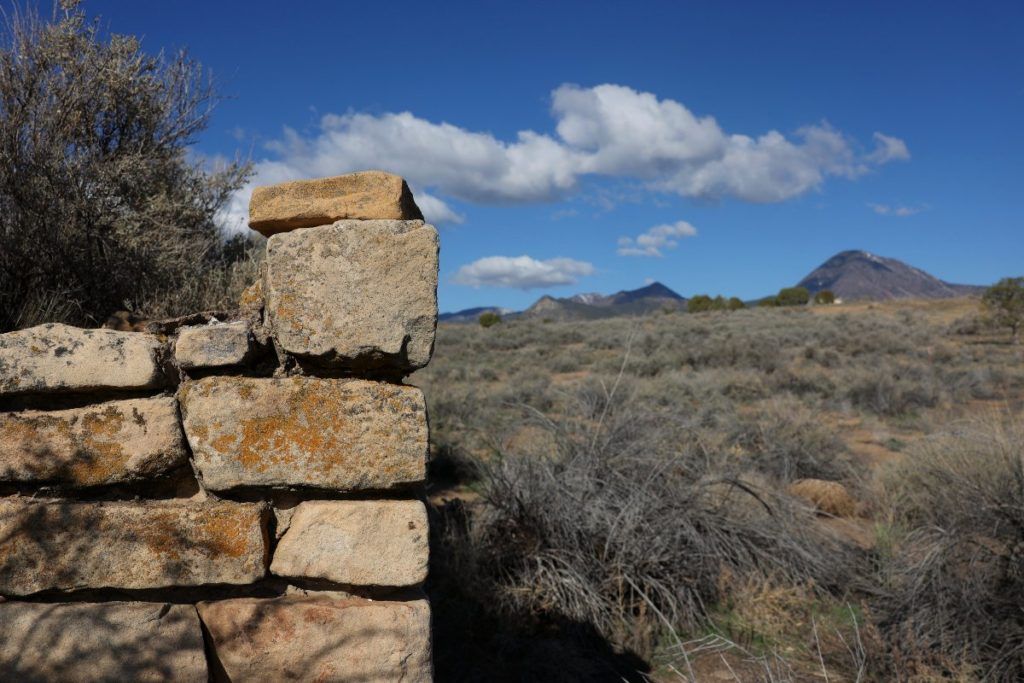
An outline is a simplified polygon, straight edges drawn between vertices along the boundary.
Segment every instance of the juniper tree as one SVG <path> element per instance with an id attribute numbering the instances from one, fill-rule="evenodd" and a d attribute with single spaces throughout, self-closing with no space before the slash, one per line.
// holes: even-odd
<path id="1" fill-rule="evenodd" d="M 1001 280 L 986 291 L 983 296 L 982 303 L 994 324 L 1011 329 L 1011 343 L 1019 343 L 1020 328 L 1024 323 L 1024 277 L 1008 277 Z"/>

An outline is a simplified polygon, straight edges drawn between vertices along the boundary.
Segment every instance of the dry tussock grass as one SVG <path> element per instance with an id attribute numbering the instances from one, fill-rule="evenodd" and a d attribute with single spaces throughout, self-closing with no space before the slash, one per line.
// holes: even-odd
<path id="1" fill-rule="evenodd" d="M 460 529 L 436 550 L 461 581 L 456 591 L 491 620 L 460 640 L 460 654 L 472 640 L 524 652 L 562 652 L 565 661 L 605 662 L 620 680 L 643 663 L 616 659 L 623 651 L 641 655 L 659 680 L 694 677 L 685 665 L 722 667 L 722 656 L 744 680 L 898 680 L 1015 680 L 1020 627 L 1014 530 L 1024 525 L 1011 511 L 1024 509 L 1024 480 L 1008 455 L 1020 439 L 1024 368 L 1010 346 L 950 324 L 957 307 L 888 304 L 855 312 L 755 311 L 569 323 L 513 321 L 484 330 L 471 326 L 441 326 L 434 364 L 414 379 L 427 392 L 439 465 L 459 470 L 478 503 L 446 508 L 438 528 Z M 792 482 L 809 477 L 843 484 L 857 500 L 856 534 L 821 517 L 785 491 Z M 1003 405 L 1002 425 L 971 420 L 982 403 Z M 444 676 L 444 635 L 438 635 L 439 675 Z M 603 680 L 590 670 L 561 680 Z M 878 532 L 865 542 L 873 520 Z"/>

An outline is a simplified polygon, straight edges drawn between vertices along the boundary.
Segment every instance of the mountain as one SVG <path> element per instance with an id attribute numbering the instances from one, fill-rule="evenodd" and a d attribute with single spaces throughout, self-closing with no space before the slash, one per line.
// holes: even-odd
<path id="1" fill-rule="evenodd" d="M 515 312 L 510 309 L 493 306 L 484 306 L 465 309 L 456 312 L 440 313 L 438 316 L 438 322 L 477 322 L 481 314 L 485 312 L 495 312 L 503 316 Z"/>
<path id="2" fill-rule="evenodd" d="M 878 300 L 906 298 L 941 299 L 974 294 L 984 291 L 983 287 L 947 283 L 923 271 L 896 259 L 881 257 L 865 251 L 851 250 L 841 252 L 827 260 L 798 283 L 812 292 L 831 289 L 837 297 L 847 300 L 865 299 Z"/>
<path id="3" fill-rule="evenodd" d="M 635 290 L 621 291 L 609 297 L 610 305 L 625 305 L 640 301 L 685 301 L 684 297 L 659 282 L 654 282 L 646 286 Z"/>
<path id="4" fill-rule="evenodd" d="M 986 287 L 948 283 L 896 259 L 881 257 L 859 249 L 837 253 L 797 283 L 813 293 L 827 289 L 843 300 L 879 300 L 905 298 L 938 299 L 981 294 Z M 558 320 L 593 319 L 629 315 L 643 315 L 664 310 L 684 310 L 688 300 L 660 282 L 655 282 L 634 290 L 625 290 L 609 295 L 590 292 L 563 298 L 544 295 L 526 310 L 520 313 L 497 307 L 478 307 L 439 315 L 440 322 L 476 322 L 480 314 L 486 311 L 495 311 L 505 318 L 525 317 Z M 759 300 L 752 300 L 747 305 L 754 305 Z"/>
<path id="5" fill-rule="evenodd" d="M 683 309 L 687 300 L 661 283 L 656 282 L 638 289 L 621 291 L 611 295 L 603 295 L 595 293 L 587 293 L 565 298 L 557 298 L 547 295 L 543 296 L 523 313 L 523 317 L 529 317 L 561 320 L 574 319 L 590 319 L 629 315 L 640 315 L 669 308 L 674 309 Z"/>

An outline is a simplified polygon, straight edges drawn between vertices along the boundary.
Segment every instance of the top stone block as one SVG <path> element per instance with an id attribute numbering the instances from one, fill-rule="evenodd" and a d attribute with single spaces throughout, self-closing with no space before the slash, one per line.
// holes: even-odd
<path id="1" fill-rule="evenodd" d="M 266 236 L 302 228 L 321 226 L 345 219 L 371 220 L 376 219 L 409 220 L 423 220 L 422 216 L 405 181 L 399 176 L 379 171 L 364 171 L 334 177 L 288 182 L 271 186 L 255 188 L 250 201 L 250 227 Z"/>

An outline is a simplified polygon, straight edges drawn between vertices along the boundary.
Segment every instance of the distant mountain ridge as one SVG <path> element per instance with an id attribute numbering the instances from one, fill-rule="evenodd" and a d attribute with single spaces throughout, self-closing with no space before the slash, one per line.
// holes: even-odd
<path id="1" fill-rule="evenodd" d="M 504 316 L 517 313 L 511 309 L 494 306 L 484 306 L 469 308 L 454 312 L 440 313 L 438 316 L 438 322 L 476 322 L 481 314 L 487 312 L 494 312 Z"/>
<path id="2" fill-rule="evenodd" d="M 634 290 L 623 290 L 610 295 L 604 295 L 593 293 L 579 294 L 565 298 L 557 298 L 545 295 L 521 314 L 524 317 L 555 319 L 592 319 L 625 315 L 638 315 L 664 309 L 680 309 L 685 307 L 686 299 L 660 282 L 655 282 Z"/>
<path id="3" fill-rule="evenodd" d="M 882 257 L 863 250 L 847 250 L 833 256 L 797 283 L 813 292 L 830 290 L 843 300 L 883 300 L 903 298 L 939 299 L 980 294 L 986 287 L 949 283 L 896 259 Z M 687 299 L 660 282 L 654 282 L 637 289 L 620 291 L 610 295 L 591 292 L 561 298 L 545 295 L 524 311 L 518 312 L 493 306 L 477 307 L 439 315 L 441 322 L 475 322 L 482 312 L 493 311 L 507 318 L 522 317 L 558 320 L 603 318 L 624 315 L 640 315 L 668 309 L 685 309 Z"/>
<path id="4" fill-rule="evenodd" d="M 813 293 L 824 290 L 830 290 L 843 300 L 886 300 L 904 298 L 942 299 L 979 293 L 984 287 L 948 283 L 928 273 L 896 259 L 882 257 L 862 250 L 847 250 L 834 255 L 800 281 L 797 285 L 805 287 Z"/>

